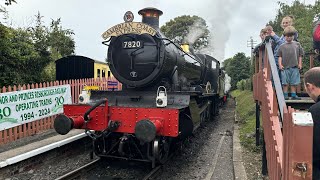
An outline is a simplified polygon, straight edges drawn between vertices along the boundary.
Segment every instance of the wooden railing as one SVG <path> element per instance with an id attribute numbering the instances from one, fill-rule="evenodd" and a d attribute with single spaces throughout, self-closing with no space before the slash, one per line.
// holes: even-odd
<path id="1" fill-rule="evenodd" d="M 270 180 L 278 180 L 282 179 L 286 180 L 301 179 L 312 179 L 312 150 L 313 126 L 311 114 L 307 112 L 298 112 L 294 109 L 286 106 L 283 96 L 278 73 L 276 67 L 272 51 L 270 42 L 265 42 L 265 46 L 260 46 L 259 54 L 256 58 L 255 65 L 255 73 L 253 77 L 253 95 L 258 107 L 256 113 L 260 113 L 261 110 L 262 117 L 263 137 L 264 141 L 268 175 Z M 257 120 L 259 123 L 259 115 L 257 115 Z"/>
<path id="2" fill-rule="evenodd" d="M 116 79 L 112 78 L 107 79 L 103 78 L 104 79 L 85 79 L 69 80 L 61 81 L 47 82 L 36 84 L 32 84 L 13 86 L 4 87 L 0 89 L 0 93 L 11 92 L 19 90 L 23 90 L 40 88 L 56 86 L 61 85 L 70 84 L 71 88 L 72 103 L 78 103 L 79 94 L 80 94 L 82 90 L 84 85 L 91 86 L 99 86 L 100 90 L 108 90 L 109 86 L 108 85 L 108 81 L 117 81 Z M 53 123 L 55 116 L 50 117 L 46 118 L 27 123 L 11 128 L 0 131 L 0 145 L 8 143 L 16 140 L 25 137 L 31 136 L 38 133 L 46 131 L 53 128 Z M 117 86 L 113 86 L 111 87 L 118 90 L 122 90 L 122 86 L 119 82 Z"/>

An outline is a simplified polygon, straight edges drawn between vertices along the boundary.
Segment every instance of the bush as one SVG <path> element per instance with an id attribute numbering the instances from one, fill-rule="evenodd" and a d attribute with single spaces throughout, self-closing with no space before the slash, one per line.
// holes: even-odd
<path id="1" fill-rule="evenodd" d="M 243 79 L 237 82 L 237 89 L 242 91 L 245 90 L 251 90 L 252 84 L 251 86 L 252 82 L 250 78 L 248 79 Z"/>
<path id="2" fill-rule="evenodd" d="M 243 91 L 245 88 L 245 80 L 241 80 L 237 82 L 237 89 Z"/>

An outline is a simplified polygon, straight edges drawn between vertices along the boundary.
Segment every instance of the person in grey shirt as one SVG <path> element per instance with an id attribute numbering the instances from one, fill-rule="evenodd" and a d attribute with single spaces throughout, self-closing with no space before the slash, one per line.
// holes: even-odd
<path id="1" fill-rule="evenodd" d="M 301 84 L 300 83 L 300 75 L 299 71 L 302 67 L 302 62 L 303 50 L 299 42 L 293 41 L 296 31 L 294 27 L 293 26 L 289 26 L 284 29 L 284 34 L 286 42 L 284 44 L 280 45 L 278 52 L 279 60 L 279 68 L 281 71 L 281 76 L 284 96 L 286 100 L 289 99 L 288 94 L 288 89 L 290 85 L 291 87 L 291 95 L 292 99 L 301 99 L 301 98 L 297 96 L 296 91 L 297 85 Z"/>

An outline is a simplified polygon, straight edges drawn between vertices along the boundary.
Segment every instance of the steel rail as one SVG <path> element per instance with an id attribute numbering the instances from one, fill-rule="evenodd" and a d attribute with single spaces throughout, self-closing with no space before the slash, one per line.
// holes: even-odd
<path id="1" fill-rule="evenodd" d="M 62 180 L 73 179 L 79 177 L 84 172 L 82 171 L 87 171 L 93 169 L 95 164 L 96 165 L 99 161 L 100 162 L 101 159 L 99 158 L 86 164 L 72 171 L 57 178 L 55 179 L 58 180 Z"/>

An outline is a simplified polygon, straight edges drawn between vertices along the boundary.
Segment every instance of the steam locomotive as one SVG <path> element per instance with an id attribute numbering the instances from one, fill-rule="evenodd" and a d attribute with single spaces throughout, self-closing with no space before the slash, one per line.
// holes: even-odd
<path id="1" fill-rule="evenodd" d="M 185 44 L 180 47 L 161 33 L 159 29 L 159 17 L 164 13 L 156 8 L 146 8 L 139 11 L 142 16 L 142 22 L 132 22 L 133 18 L 132 12 L 127 12 L 124 17 L 125 22 L 112 27 L 101 35 L 106 40 L 102 43 L 108 46 L 108 63 L 112 73 L 123 85 L 122 91 L 95 91 L 85 92 L 79 96 L 79 104 L 64 105 L 64 114 L 58 115 L 54 122 L 54 128 L 60 134 L 67 134 L 72 128 L 84 129 L 88 136 L 92 138 L 94 146 L 94 151 L 97 156 L 151 162 L 153 167 L 158 163 L 164 163 L 170 153 L 171 145 L 175 142 L 190 136 L 195 129 L 204 124 L 206 120 L 214 118 L 218 113 L 221 94 L 224 89 L 224 75 L 220 68 L 220 62 L 207 54 L 196 54 Z"/>

